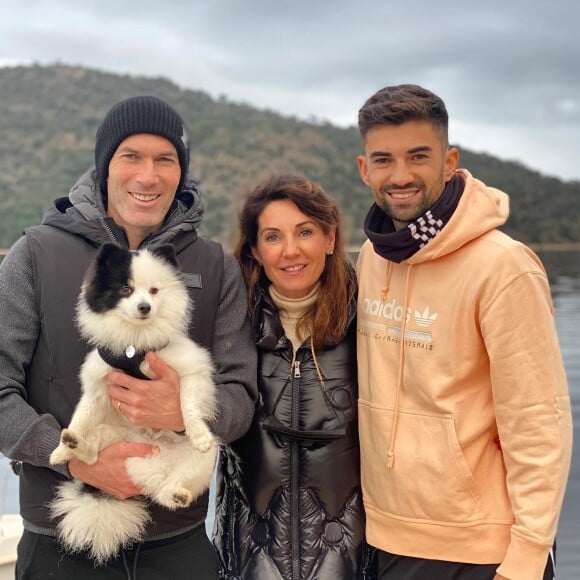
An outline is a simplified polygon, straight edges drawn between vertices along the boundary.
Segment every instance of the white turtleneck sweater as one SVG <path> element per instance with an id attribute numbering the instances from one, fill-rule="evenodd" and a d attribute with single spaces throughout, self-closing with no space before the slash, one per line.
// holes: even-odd
<path id="1" fill-rule="evenodd" d="M 310 308 L 316 300 L 319 288 L 319 282 L 306 296 L 294 299 L 283 296 L 271 284 L 269 288 L 269 293 L 275 305 L 279 308 L 281 323 L 284 329 L 286 335 L 291 342 L 295 352 L 308 336 L 300 337 L 297 334 L 297 323 L 309 307 Z"/>

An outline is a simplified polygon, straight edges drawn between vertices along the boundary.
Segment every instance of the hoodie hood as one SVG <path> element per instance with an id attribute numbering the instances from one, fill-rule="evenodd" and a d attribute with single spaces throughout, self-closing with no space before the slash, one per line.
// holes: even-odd
<path id="1" fill-rule="evenodd" d="M 97 184 L 95 170 L 91 169 L 81 176 L 71 189 L 68 196 L 57 199 L 45 214 L 42 221 L 43 225 L 49 225 L 83 237 L 97 247 L 108 240 L 127 247 L 127 240 L 124 230 L 120 227 L 108 216 Z M 202 192 L 196 180 L 190 175 L 183 188 L 177 193 L 161 228 L 143 241 L 142 245 L 155 246 L 170 243 L 178 246 L 185 233 L 188 245 L 197 237 L 197 230 L 203 217 L 204 207 Z"/>
<path id="2" fill-rule="evenodd" d="M 481 181 L 475 178 L 466 169 L 460 169 L 455 173 L 463 179 L 465 185 L 463 192 L 456 209 L 447 223 L 434 238 L 405 262 L 409 264 L 417 264 L 433 260 L 451 253 L 480 236 L 505 224 L 509 215 L 509 198 L 504 192 L 486 185 Z"/>

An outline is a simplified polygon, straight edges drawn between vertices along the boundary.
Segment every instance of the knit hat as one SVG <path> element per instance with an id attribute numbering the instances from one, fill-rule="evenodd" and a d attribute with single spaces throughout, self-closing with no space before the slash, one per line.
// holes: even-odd
<path id="1" fill-rule="evenodd" d="M 187 176 L 189 161 L 189 145 L 184 123 L 181 117 L 171 106 L 161 99 L 151 96 L 139 96 L 126 99 L 113 106 L 105 116 L 96 134 L 95 157 L 96 172 L 98 185 L 103 195 L 107 196 L 107 180 L 110 161 L 122 141 L 132 135 L 142 133 L 158 135 L 170 141 L 176 149 L 181 170 L 181 177 L 177 190 L 180 190 Z"/>

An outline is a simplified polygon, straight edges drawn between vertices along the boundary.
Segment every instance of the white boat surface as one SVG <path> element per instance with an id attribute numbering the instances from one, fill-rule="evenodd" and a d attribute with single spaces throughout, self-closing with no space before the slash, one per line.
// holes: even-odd
<path id="1" fill-rule="evenodd" d="M 0 515 L 0 580 L 14 580 L 15 574 L 16 552 L 18 542 L 22 534 L 23 528 L 22 521 L 20 515 L 12 514 Z"/>
<path id="2" fill-rule="evenodd" d="M 18 493 L 18 482 L 16 477 L 12 471 L 7 458 L 0 454 L 0 580 L 14 580 L 15 576 L 15 567 L 17 550 L 17 546 L 23 531 L 23 526 L 21 516 L 15 513 L 18 509 L 17 495 Z"/>

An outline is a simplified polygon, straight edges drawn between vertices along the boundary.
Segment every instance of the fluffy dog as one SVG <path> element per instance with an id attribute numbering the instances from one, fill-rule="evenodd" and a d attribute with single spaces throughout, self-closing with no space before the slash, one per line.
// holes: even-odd
<path id="1" fill-rule="evenodd" d="M 215 414 L 215 387 L 212 379 L 213 369 L 208 352 L 188 338 L 187 331 L 191 315 L 191 304 L 171 247 L 133 252 L 111 244 L 104 244 L 86 274 L 78 301 L 76 319 L 82 335 L 95 349 L 88 354 L 80 372 L 82 395 L 67 429 L 63 429 L 59 446 L 51 453 L 50 464 L 62 464 L 75 457 L 88 464 L 96 462 L 98 451 L 117 442 L 145 442 L 159 447 L 159 453 L 146 458 L 134 457 L 126 460 L 128 474 L 150 499 L 171 510 L 188 506 L 208 488 L 214 470 L 218 445 L 207 424 Z M 144 497 L 121 501 L 74 480 L 61 484 L 51 505 L 52 516 L 60 518 L 57 529 L 61 543 L 72 552 L 86 550 L 98 565 L 118 554 L 120 548 L 141 539 L 150 518 Z M 135 427 L 110 403 L 105 376 L 112 368 L 120 368 L 140 378 L 154 378 L 143 357 L 148 351 L 154 351 L 179 374 L 181 407 L 187 434 Z"/>

